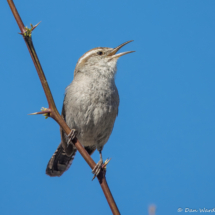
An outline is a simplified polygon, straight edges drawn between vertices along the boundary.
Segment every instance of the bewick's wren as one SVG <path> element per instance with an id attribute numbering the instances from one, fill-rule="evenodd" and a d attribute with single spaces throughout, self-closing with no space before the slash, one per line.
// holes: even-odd
<path id="1" fill-rule="evenodd" d="M 102 48 L 100 47 L 92 49 L 84 54 L 78 61 L 74 73 L 74 78 L 71 84 L 67 87 L 63 105 L 62 114 L 63 117 L 69 127 L 77 131 L 77 137 L 80 142 L 85 148 L 90 155 L 95 151 L 96 147 L 100 154 L 100 160 L 97 167 L 100 167 L 103 162 L 101 152 L 105 144 L 108 140 L 113 128 L 116 117 L 118 113 L 119 99 L 118 91 L 115 84 L 116 64 L 119 57 L 134 51 L 130 51 L 116 54 L 118 50 L 131 41 L 128 41 L 115 48 Z M 68 142 L 68 137 L 61 128 L 61 142 L 54 154 L 47 165 L 46 174 L 53 176 L 60 176 L 69 168 L 77 150 L 73 144 L 69 144 L 71 154 L 67 156 L 62 146 L 62 142 Z"/>

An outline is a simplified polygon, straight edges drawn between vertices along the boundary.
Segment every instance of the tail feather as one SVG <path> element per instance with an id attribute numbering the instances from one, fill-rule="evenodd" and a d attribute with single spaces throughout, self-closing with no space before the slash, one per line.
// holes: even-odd
<path id="1" fill-rule="evenodd" d="M 46 174 L 53 177 L 54 176 L 60 176 L 67 170 L 68 170 L 71 165 L 77 150 L 73 146 L 72 152 L 69 156 L 66 154 L 62 146 L 62 144 L 60 144 L 55 152 L 49 161 L 49 162 L 46 169 Z M 71 144 L 70 146 L 72 146 Z"/>

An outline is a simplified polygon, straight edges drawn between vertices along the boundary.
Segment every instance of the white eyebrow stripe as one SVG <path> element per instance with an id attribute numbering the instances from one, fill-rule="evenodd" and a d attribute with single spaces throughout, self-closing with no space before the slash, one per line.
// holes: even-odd
<path id="1" fill-rule="evenodd" d="M 85 54 L 79 59 L 79 63 L 81 63 L 81 61 L 82 61 L 90 55 L 94 53 L 98 52 L 98 49 L 94 50 L 89 51 Z"/>

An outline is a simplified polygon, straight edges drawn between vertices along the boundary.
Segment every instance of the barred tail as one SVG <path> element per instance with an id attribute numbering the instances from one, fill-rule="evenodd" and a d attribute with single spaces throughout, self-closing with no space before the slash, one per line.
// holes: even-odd
<path id="1" fill-rule="evenodd" d="M 49 161 L 49 162 L 46 169 L 46 174 L 53 177 L 56 176 L 60 176 L 67 170 L 68 170 L 71 165 L 74 158 L 75 154 L 77 150 L 73 147 L 71 155 L 68 156 L 65 152 L 62 146 L 62 144 L 60 144 L 55 152 Z M 70 145 L 71 147 L 73 146 L 71 145 Z"/>

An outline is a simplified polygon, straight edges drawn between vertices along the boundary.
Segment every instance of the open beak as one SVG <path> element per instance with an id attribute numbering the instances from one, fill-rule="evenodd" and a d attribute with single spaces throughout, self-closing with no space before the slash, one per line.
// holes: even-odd
<path id="1" fill-rule="evenodd" d="M 112 56 L 111 59 L 116 58 L 118 58 L 122 56 L 130 53 L 134 52 L 136 51 L 130 51 L 124 52 L 117 54 L 115 53 L 122 48 L 124 46 L 129 43 L 133 41 L 134 40 L 129 40 L 131 41 L 128 41 L 120 45 L 112 50 L 107 56 Z"/>

